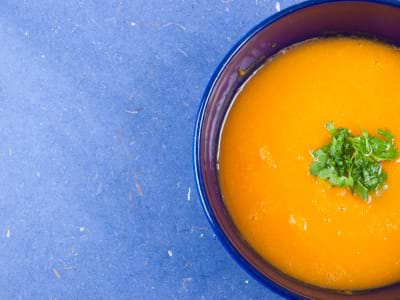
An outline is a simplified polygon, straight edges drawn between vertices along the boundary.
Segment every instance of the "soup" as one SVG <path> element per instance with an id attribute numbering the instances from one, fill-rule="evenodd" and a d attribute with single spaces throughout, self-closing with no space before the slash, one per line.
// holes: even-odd
<path id="1" fill-rule="evenodd" d="M 398 49 L 380 42 L 358 38 L 339 37 L 312 40 L 294 46 L 276 56 L 259 69 L 238 94 L 228 114 L 221 134 L 219 154 L 219 177 L 223 198 L 232 219 L 246 241 L 266 260 L 285 273 L 307 283 L 323 287 L 344 290 L 357 290 L 374 288 L 400 281 L 400 164 L 395 161 L 383 163 L 387 176 L 387 190 L 372 197 L 372 201 L 364 201 L 344 188 L 332 187 L 326 182 L 310 175 L 309 170 L 312 159 L 309 151 L 329 142 L 330 137 L 324 125 L 332 120 L 336 126 L 345 127 L 358 134 L 364 129 L 375 134 L 377 128 L 388 128 L 395 137 L 396 142 L 400 143 L 400 94 L 398 89 L 400 74 L 400 53 Z"/>

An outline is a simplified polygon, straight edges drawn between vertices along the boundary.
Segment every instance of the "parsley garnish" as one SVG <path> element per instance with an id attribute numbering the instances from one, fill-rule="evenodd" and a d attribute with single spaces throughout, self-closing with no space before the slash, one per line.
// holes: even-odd
<path id="1" fill-rule="evenodd" d="M 380 129 L 376 130 L 379 136 L 370 135 L 366 130 L 362 130 L 362 136 L 353 136 L 348 128 L 335 128 L 333 122 L 327 122 L 326 127 L 331 137 L 330 143 L 325 145 L 318 149 L 311 152 L 313 159 L 310 168 L 310 174 L 318 177 L 329 182 L 332 186 L 347 187 L 355 194 L 364 200 L 368 200 L 370 192 L 378 190 L 383 187 L 387 179 L 387 175 L 382 168 L 382 161 L 393 160 L 398 156 L 394 141 L 394 137 L 389 131 Z"/>

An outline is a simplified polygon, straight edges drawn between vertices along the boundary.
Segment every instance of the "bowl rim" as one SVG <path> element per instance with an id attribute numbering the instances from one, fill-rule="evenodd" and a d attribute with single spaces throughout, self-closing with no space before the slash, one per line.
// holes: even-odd
<path id="1" fill-rule="evenodd" d="M 196 116 L 196 121 L 194 130 L 193 149 L 193 160 L 195 181 L 197 188 L 197 193 L 209 223 L 218 239 L 233 259 L 250 275 L 266 287 L 286 297 L 298 297 L 300 296 L 278 284 L 266 277 L 247 261 L 232 244 L 220 226 L 211 207 L 209 199 L 205 189 L 202 172 L 200 156 L 200 144 L 204 118 L 205 114 L 205 110 L 215 86 L 224 70 L 229 64 L 233 58 L 241 49 L 245 44 L 266 27 L 283 18 L 293 13 L 309 7 L 322 4 L 354 2 L 380 4 L 400 8 L 400 1 L 394 0 L 307 0 L 288 7 L 264 19 L 245 33 L 228 51 L 217 66 L 206 86 L 205 90 L 201 99 Z"/>

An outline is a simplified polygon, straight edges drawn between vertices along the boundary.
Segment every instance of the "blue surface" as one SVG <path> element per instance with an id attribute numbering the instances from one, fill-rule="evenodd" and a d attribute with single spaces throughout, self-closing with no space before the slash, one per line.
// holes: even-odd
<path id="1" fill-rule="evenodd" d="M 248 276 L 228 255 L 212 233 L 201 207 L 195 188 L 192 166 L 192 142 L 195 117 L 204 88 L 216 66 L 235 41 L 258 22 L 277 10 L 276 1 L 241 1 L 237 0 L 207 1 L 101 1 L 54 1 L 46 0 L 18 1 L 3 0 L 0 5 L 0 166 L 0 299 L 277 299 L 281 298 Z M 280 7 L 284 8 L 295 1 L 280 1 Z"/>

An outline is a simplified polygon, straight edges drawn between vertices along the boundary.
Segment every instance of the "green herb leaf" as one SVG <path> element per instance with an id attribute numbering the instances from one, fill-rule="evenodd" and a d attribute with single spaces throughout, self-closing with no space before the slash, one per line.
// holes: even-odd
<path id="1" fill-rule="evenodd" d="M 389 131 L 381 129 L 376 130 L 379 136 L 373 136 L 363 129 L 361 136 L 357 136 L 351 135 L 350 130 L 345 128 L 335 128 L 333 122 L 327 122 L 326 127 L 331 137 L 330 143 L 318 149 L 311 152 L 313 160 L 310 166 L 310 174 L 318 177 L 329 182 L 332 186 L 347 187 L 355 194 L 364 200 L 368 199 L 371 192 L 379 189 L 386 183 L 387 175 L 382 168 L 382 161 L 393 160 L 397 158 L 398 152 L 395 146 L 394 136 Z"/>

